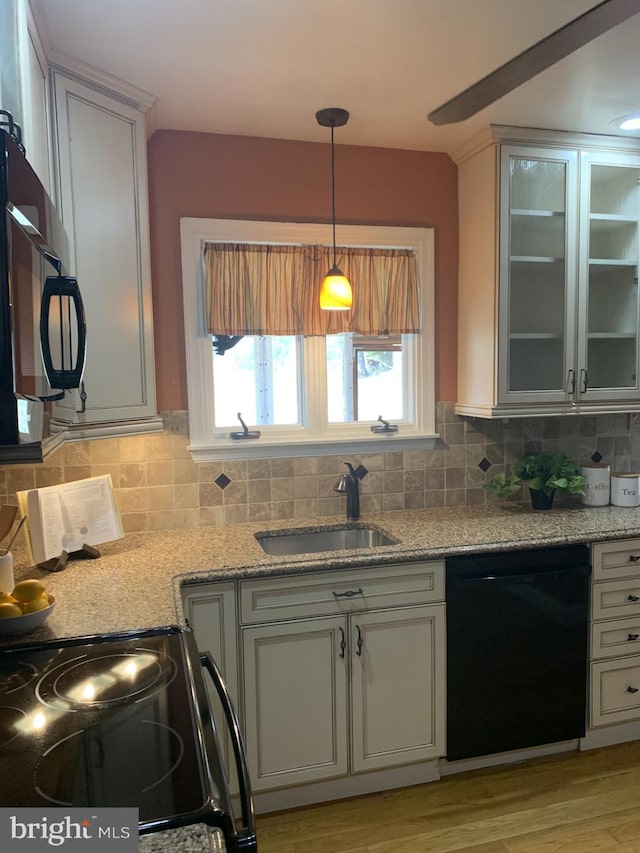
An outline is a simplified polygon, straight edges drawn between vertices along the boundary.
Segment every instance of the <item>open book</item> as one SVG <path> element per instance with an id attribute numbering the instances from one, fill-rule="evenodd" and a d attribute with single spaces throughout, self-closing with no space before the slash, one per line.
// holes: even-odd
<path id="1" fill-rule="evenodd" d="M 70 553 L 81 550 L 84 544 L 92 546 L 122 538 L 124 534 L 119 513 L 115 501 L 110 474 L 42 488 L 18 492 L 17 496 L 22 513 L 27 516 L 28 539 L 34 564 L 38 564 L 60 556 L 63 552 Z"/>

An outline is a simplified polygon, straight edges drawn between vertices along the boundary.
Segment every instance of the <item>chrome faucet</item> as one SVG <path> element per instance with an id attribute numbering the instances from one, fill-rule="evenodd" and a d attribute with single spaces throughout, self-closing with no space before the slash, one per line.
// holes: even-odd
<path id="1" fill-rule="evenodd" d="M 349 469 L 348 473 L 341 474 L 339 479 L 333 488 L 335 492 L 342 494 L 346 494 L 346 512 L 348 520 L 357 520 L 360 516 L 359 487 L 359 478 L 351 463 L 346 462 L 344 463 Z"/>

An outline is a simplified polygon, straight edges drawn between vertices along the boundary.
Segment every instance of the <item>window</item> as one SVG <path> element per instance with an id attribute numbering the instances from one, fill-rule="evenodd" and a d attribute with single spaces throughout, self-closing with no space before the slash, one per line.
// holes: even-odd
<path id="1" fill-rule="evenodd" d="M 326 245 L 330 235 L 327 225 L 223 220 L 181 219 L 183 286 L 191 451 L 195 460 L 313 455 L 432 447 L 435 441 L 433 342 L 433 233 L 431 229 L 366 226 L 340 226 L 339 238 L 343 246 L 412 249 L 416 254 L 421 289 L 422 334 L 374 336 L 342 333 L 323 336 L 249 335 L 219 342 L 206 331 L 203 249 L 210 242 L 304 245 Z M 397 432 L 386 434 L 372 432 L 380 417 L 398 427 Z M 244 431 L 239 418 L 258 439 L 233 439 L 230 434 Z M 213 342 L 224 354 L 215 354 Z"/>

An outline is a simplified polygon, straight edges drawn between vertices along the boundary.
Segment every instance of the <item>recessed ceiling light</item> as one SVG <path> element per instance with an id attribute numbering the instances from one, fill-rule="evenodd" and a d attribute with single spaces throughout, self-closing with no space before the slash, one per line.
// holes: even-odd
<path id="1" fill-rule="evenodd" d="M 616 124 L 620 129 L 629 131 L 640 130 L 640 114 L 633 114 L 618 118 L 611 124 Z"/>

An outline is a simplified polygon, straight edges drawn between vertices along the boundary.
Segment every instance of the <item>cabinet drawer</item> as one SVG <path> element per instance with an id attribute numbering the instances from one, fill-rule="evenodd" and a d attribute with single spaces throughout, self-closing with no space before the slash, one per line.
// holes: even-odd
<path id="1" fill-rule="evenodd" d="M 594 583 L 592 589 L 592 618 L 596 620 L 640 615 L 640 577 L 634 579 L 615 581 L 604 583 Z"/>
<path id="2" fill-rule="evenodd" d="M 636 656 L 620 660 L 594 663 L 591 670 L 591 725 L 596 726 L 622 722 L 640 718 L 640 656 Z"/>
<path id="3" fill-rule="evenodd" d="M 640 539 L 627 539 L 615 542 L 597 543 L 592 546 L 592 568 L 594 581 L 610 578 L 640 577 Z"/>
<path id="4" fill-rule="evenodd" d="M 627 619 L 623 619 L 594 623 L 591 630 L 591 659 L 598 659 L 616 657 L 624 655 L 640 654 L 640 615 Z"/>
<path id="5" fill-rule="evenodd" d="M 240 585 L 241 619 L 243 624 L 282 620 L 408 605 L 413 605 L 444 600 L 444 561 L 435 561 L 426 563 L 388 565 L 366 568 L 242 581 Z"/>

